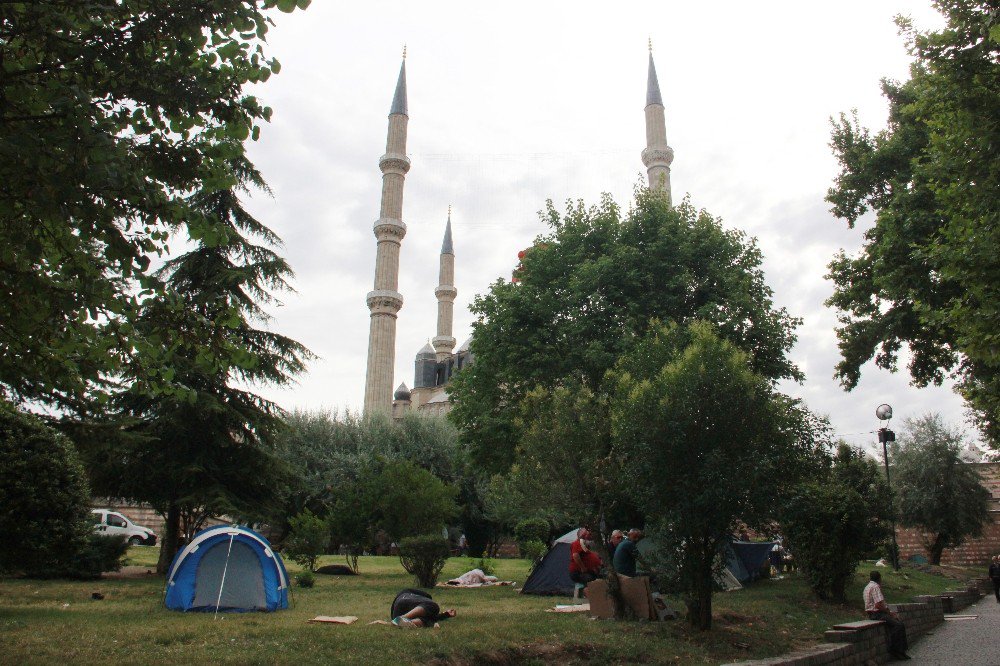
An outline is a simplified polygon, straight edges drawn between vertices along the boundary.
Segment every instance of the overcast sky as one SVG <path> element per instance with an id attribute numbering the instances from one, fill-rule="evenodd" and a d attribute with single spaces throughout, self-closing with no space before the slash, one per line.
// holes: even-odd
<path id="1" fill-rule="evenodd" d="M 876 406 L 886 401 L 894 407 L 896 420 L 938 410 L 950 423 L 964 423 L 964 407 L 949 388 L 911 388 L 905 369 L 894 375 L 868 365 L 858 388 L 846 394 L 832 377 L 836 361 L 835 314 L 823 304 L 833 289 L 823 274 L 837 249 L 858 250 L 866 223 L 853 231 L 831 215 L 823 198 L 838 169 L 828 144 L 831 116 L 856 107 L 864 124 L 882 128 L 888 109 L 878 87 L 881 77 L 906 79 L 910 58 L 892 20 L 897 13 L 912 15 L 919 27 L 936 27 L 942 21 L 926 2 L 865 0 L 811 2 L 506 2 L 502 3 L 373 1 L 348 3 L 314 0 L 308 11 L 276 15 L 267 49 L 282 62 L 281 73 L 256 90 L 275 116 L 249 151 L 275 192 L 273 199 L 256 195 L 248 207 L 285 240 L 284 253 L 296 272 L 295 289 L 274 312 L 273 328 L 300 341 L 320 356 L 293 388 L 262 391 L 286 408 L 360 409 L 363 398 L 369 323 L 365 294 L 372 288 L 376 243 L 371 228 L 379 213 L 381 177 L 377 162 L 385 147 L 387 117 L 405 42 L 407 49 L 410 171 L 405 182 L 403 215 L 408 231 L 402 245 L 399 287 L 405 302 L 398 319 L 394 386 L 413 383 L 413 357 L 435 332 L 438 259 L 448 208 L 451 204 L 456 266 L 455 336 L 460 344 L 472 331 L 468 303 L 499 277 L 509 278 L 517 252 L 546 230 L 536 216 L 546 199 L 595 201 L 605 191 L 626 207 L 641 177 L 648 38 L 652 43 L 666 111 L 668 141 L 676 152 L 671 175 L 675 201 L 683 197 L 758 239 L 776 303 L 804 319 L 792 356 L 808 379 L 782 388 L 830 418 L 837 432 L 858 446 L 873 441 Z"/>

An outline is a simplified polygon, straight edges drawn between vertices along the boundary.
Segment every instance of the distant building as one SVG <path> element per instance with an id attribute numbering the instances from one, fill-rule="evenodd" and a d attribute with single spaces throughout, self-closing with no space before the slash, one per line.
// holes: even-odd
<path id="1" fill-rule="evenodd" d="M 454 374 L 473 362 L 469 339 L 455 351 L 456 340 L 453 336 L 453 309 L 457 291 L 454 285 L 455 266 L 450 207 L 440 256 L 439 283 L 434 292 L 438 302 L 437 334 L 416 354 L 413 388 L 408 388 L 404 382 L 393 392 L 396 320 L 404 299 L 398 290 L 399 255 L 406 227 L 402 220 L 402 200 L 405 177 L 411 164 L 405 153 L 408 117 L 405 62 L 405 51 L 390 111 L 386 153 L 378 160 L 383 179 L 380 216 L 374 225 L 377 247 L 374 287 L 366 298 L 371 317 L 364 403 L 364 413 L 382 412 L 398 419 L 411 410 L 431 414 L 445 414 L 451 408 L 446 386 Z M 645 113 L 646 125 L 646 147 L 640 156 L 647 169 L 649 188 L 660 192 L 671 200 L 670 170 L 674 154 L 667 142 L 663 104 L 650 46 Z"/>

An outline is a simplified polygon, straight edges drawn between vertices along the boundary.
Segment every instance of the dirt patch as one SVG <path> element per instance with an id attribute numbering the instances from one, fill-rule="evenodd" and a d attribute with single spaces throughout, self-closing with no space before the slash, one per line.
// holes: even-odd
<path id="1" fill-rule="evenodd" d="M 760 619 L 759 617 L 745 615 L 730 611 L 726 611 L 716 616 L 715 621 L 725 624 L 732 625 L 748 624 L 756 621 Z"/>
<path id="2" fill-rule="evenodd" d="M 455 656 L 434 660 L 430 663 L 436 666 L 471 666 L 475 665 L 496 666 L 520 666 L 528 664 L 541 664 L 558 663 L 562 664 L 585 663 L 595 661 L 600 657 L 600 649 L 590 644 L 533 644 L 520 647 L 513 647 L 474 653 L 468 656 Z"/>
<path id="3" fill-rule="evenodd" d="M 125 566 L 119 571 L 104 572 L 101 576 L 102 579 L 128 579 L 152 577 L 156 576 L 155 568 L 140 566 Z"/>

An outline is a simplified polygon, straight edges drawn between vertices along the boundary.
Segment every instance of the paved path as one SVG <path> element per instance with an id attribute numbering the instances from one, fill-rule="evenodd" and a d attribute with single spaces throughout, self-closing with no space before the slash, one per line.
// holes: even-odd
<path id="1" fill-rule="evenodd" d="M 957 615 L 977 615 L 977 619 L 963 620 L 948 620 L 915 642 L 908 651 L 913 661 L 905 662 L 910 666 L 1000 666 L 1000 606 L 991 592 L 977 603 L 960 611 Z"/>

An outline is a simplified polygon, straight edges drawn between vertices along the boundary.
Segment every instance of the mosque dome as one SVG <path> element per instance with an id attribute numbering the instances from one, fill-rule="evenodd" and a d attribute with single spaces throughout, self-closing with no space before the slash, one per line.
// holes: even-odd
<path id="1" fill-rule="evenodd" d="M 393 400 L 408 401 L 411 399 L 411 394 L 409 389 L 405 383 L 401 383 L 399 387 L 395 391 L 393 395 Z"/>

